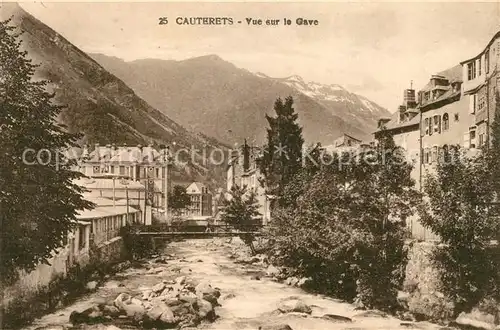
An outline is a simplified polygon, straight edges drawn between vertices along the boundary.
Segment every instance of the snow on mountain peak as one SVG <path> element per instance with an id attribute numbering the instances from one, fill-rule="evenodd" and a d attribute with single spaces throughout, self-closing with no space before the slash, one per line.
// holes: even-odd
<path id="1" fill-rule="evenodd" d="M 304 82 L 303 78 L 298 75 L 293 75 L 287 78 L 284 78 L 288 81 L 293 82 L 304 83 Z"/>

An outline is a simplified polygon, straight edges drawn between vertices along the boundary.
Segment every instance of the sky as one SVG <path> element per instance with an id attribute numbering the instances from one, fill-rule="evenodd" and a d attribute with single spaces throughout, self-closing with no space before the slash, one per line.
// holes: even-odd
<path id="1" fill-rule="evenodd" d="M 403 90 L 410 87 L 411 80 L 416 89 L 424 86 L 432 74 L 451 67 L 481 52 L 496 32 L 500 31 L 500 2 L 480 3 L 381 2 L 373 3 L 362 2 L 300 3 L 269 3 L 263 2 L 217 3 L 209 2 L 187 3 L 158 2 L 144 3 L 94 3 L 24 2 L 21 6 L 85 52 L 106 54 L 128 60 L 151 58 L 180 60 L 197 56 L 216 54 L 239 67 L 273 77 L 284 77 L 296 74 L 308 81 L 330 84 L 339 84 L 351 91 L 365 96 L 393 112 L 402 101 Z M 234 25 L 206 26 L 177 25 L 175 21 L 177 17 L 233 17 Z M 245 18 L 265 19 L 280 19 L 279 26 L 247 26 Z M 318 26 L 299 26 L 295 24 L 297 17 L 319 21 Z M 158 25 L 159 17 L 168 17 L 168 25 Z M 291 26 L 283 26 L 284 17 L 293 21 Z"/>

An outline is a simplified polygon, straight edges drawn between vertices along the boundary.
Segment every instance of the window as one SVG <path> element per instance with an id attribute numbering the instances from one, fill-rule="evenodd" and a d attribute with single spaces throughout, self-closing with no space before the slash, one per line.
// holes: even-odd
<path id="1" fill-rule="evenodd" d="M 475 130 L 471 130 L 469 133 L 470 148 L 475 148 L 476 146 L 475 142 L 476 136 L 476 132 Z"/>
<path id="2" fill-rule="evenodd" d="M 110 173 L 114 173 L 114 167 L 112 164 L 110 167 Z"/>
<path id="3" fill-rule="evenodd" d="M 486 106 L 485 98 L 483 95 L 482 98 L 481 96 L 477 102 L 477 110 L 479 111 L 483 110 Z"/>
<path id="4" fill-rule="evenodd" d="M 467 68 L 468 66 L 468 80 L 472 80 L 476 78 L 476 63 L 477 62 L 473 61 L 469 63 L 468 62 Z"/>
<path id="5" fill-rule="evenodd" d="M 425 118 L 424 122 L 425 134 L 425 135 L 429 135 L 429 118 Z"/>
<path id="6" fill-rule="evenodd" d="M 439 133 L 441 132 L 441 116 L 437 115 L 436 115 L 432 118 L 434 118 L 434 132 Z"/>
<path id="7" fill-rule="evenodd" d="M 439 162 L 444 162 L 445 160 L 445 156 L 448 152 L 449 148 L 447 147 L 449 146 L 445 144 L 444 146 L 439 149 Z"/>
<path id="8" fill-rule="evenodd" d="M 459 120 L 459 115 L 460 114 L 456 113 L 455 112 L 454 117 L 455 122 L 458 122 Z"/>
<path id="9" fill-rule="evenodd" d="M 428 125 L 429 135 L 432 135 L 433 133 L 433 119 L 431 116 L 429 119 Z"/>
<path id="10" fill-rule="evenodd" d="M 481 71 L 481 63 L 482 65 L 481 56 L 478 60 L 478 76 L 480 76 L 482 72 Z"/>
<path id="11" fill-rule="evenodd" d="M 430 164 L 431 160 L 430 153 L 430 151 L 427 147 L 424 151 L 424 163 L 426 164 Z"/>
<path id="12" fill-rule="evenodd" d="M 474 114 L 476 109 L 477 96 L 476 94 L 473 94 L 469 95 L 470 106 L 469 107 L 469 112 L 470 114 Z"/>
<path id="13" fill-rule="evenodd" d="M 436 146 L 435 145 L 432 149 L 432 162 L 437 162 L 438 158 L 438 147 Z"/>
<path id="14" fill-rule="evenodd" d="M 124 175 L 125 173 L 125 166 L 120 166 L 119 169 L 119 173 L 120 175 Z"/>
<path id="15" fill-rule="evenodd" d="M 160 176 L 159 168 L 156 168 L 156 178 L 159 178 Z"/>
<path id="16" fill-rule="evenodd" d="M 94 166 L 93 169 L 93 173 L 95 174 L 99 174 L 100 172 L 100 167 L 98 166 Z"/>
<path id="17" fill-rule="evenodd" d="M 85 227 L 80 227 L 79 230 L 79 250 L 81 250 L 85 248 L 87 244 L 86 243 Z"/>
<path id="18" fill-rule="evenodd" d="M 442 129 L 443 131 L 447 131 L 449 128 L 449 116 L 446 112 L 444 115 L 443 113 L 442 122 Z"/>
<path id="19" fill-rule="evenodd" d="M 484 136 L 485 138 L 485 134 L 483 133 L 479 135 L 479 147 L 482 147 L 484 145 L 485 141 Z"/>

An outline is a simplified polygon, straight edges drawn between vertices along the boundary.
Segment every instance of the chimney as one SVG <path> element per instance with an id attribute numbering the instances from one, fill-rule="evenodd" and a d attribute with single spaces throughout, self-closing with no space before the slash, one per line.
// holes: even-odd
<path id="1" fill-rule="evenodd" d="M 84 144 L 83 146 L 82 157 L 80 158 L 84 159 L 87 159 L 89 155 L 88 144 Z"/>
<path id="2" fill-rule="evenodd" d="M 97 160 L 101 159 L 100 158 L 100 148 L 99 143 L 95 143 L 94 154 Z"/>
<path id="3" fill-rule="evenodd" d="M 379 130 L 383 128 L 385 125 L 387 123 L 391 120 L 387 118 L 382 118 L 378 120 L 378 124 L 377 126 Z"/>
<path id="4" fill-rule="evenodd" d="M 111 149 L 111 157 L 113 157 L 117 155 L 118 151 L 118 149 L 115 143 L 113 143 Z"/>

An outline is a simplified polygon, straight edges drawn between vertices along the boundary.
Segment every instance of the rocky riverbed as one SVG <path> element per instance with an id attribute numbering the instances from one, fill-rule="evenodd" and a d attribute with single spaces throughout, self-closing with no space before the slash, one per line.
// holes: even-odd
<path id="1" fill-rule="evenodd" d="M 352 330 L 375 329 L 385 330 L 398 329 L 450 329 L 426 322 L 403 321 L 376 311 L 361 311 L 349 304 L 320 295 L 307 293 L 298 287 L 300 279 L 289 279 L 283 283 L 276 281 L 274 268 L 268 266 L 264 257 L 252 258 L 245 256 L 246 248 L 238 239 L 194 239 L 169 244 L 160 255 L 133 265 L 96 286 L 94 292 L 82 297 L 73 304 L 34 321 L 27 329 L 31 330 L 38 329 L 99 329 L 106 330 L 156 328 L 187 328 L 227 330 L 238 329 L 284 330 L 288 329 L 301 330 L 348 329 Z M 96 283 L 88 283 L 92 288 Z"/>

